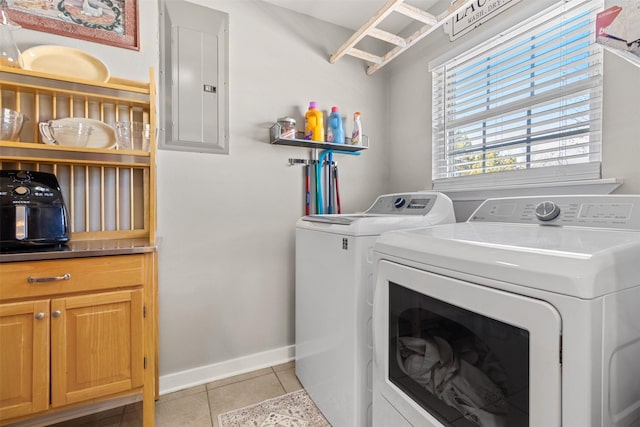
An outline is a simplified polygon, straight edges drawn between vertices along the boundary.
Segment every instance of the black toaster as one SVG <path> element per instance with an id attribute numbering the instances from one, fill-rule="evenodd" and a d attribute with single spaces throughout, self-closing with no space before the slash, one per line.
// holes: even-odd
<path id="1" fill-rule="evenodd" d="M 21 248 L 61 245 L 69 240 L 68 214 L 57 178 L 54 174 L 36 171 L 18 170 L 0 170 L 0 249 Z"/>

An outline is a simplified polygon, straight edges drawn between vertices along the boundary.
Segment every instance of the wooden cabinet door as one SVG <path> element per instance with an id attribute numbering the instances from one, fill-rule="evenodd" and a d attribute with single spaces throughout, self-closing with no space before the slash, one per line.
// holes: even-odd
<path id="1" fill-rule="evenodd" d="M 0 420 L 26 415 L 46 410 L 49 404 L 49 300 L 7 304 L 0 304 Z"/>
<path id="2" fill-rule="evenodd" d="M 51 301 L 51 366 L 52 406 L 56 407 L 124 391 L 142 386 L 144 365 L 143 354 L 143 290 L 126 290 L 121 291 L 55 299 Z"/>

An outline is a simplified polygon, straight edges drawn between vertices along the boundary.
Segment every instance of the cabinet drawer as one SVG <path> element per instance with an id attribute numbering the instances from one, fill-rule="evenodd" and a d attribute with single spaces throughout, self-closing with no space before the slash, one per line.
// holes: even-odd
<path id="1" fill-rule="evenodd" d="M 2 277 L 0 281 L 0 300 L 6 300 L 98 290 L 135 286 L 141 286 L 146 282 L 147 266 L 145 254 L 110 256 L 27 262 L 4 263 L 0 264 L 0 270 Z"/>

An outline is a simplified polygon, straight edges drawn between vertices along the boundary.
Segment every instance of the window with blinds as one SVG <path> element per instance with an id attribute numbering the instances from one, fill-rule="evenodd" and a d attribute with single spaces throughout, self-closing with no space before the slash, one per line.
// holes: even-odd
<path id="1" fill-rule="evenodd" d="M 436 190 L 480 188 L 510 185 L 600 178 L 601 141 L 602 50 L 595 42 L 595 13 L 603 6 L 601 1 L 573 1 L 557 7 L 518 26 L 468 53 L 455 58 L 432 70 L 433 84 L 433 183 Z"/>

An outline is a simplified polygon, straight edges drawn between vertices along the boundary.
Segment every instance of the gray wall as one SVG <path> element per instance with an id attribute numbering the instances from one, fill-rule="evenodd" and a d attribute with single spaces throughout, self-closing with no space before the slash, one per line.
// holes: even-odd
<path id="1" fill-rule="evenodd" d="M 620 177 L 624 179 L 624 183 L 615 193 L 640 194 L 640 68 L 605 50 L 604 65 L 604 100 L 603 123 L 603 160 L 602 173 L 603 177 Z"/>
<path id="2" fill-rule="evenodd" d="M 347 212 L 365 209 L 387 185 L 386 110 L 387 99 L 386 76 L 382 73 L 372 78 L 365 77 L 363 64 L 350 61 L 330 65 L 327 58 L 350 34 L 344 29 L 257 1 L 201 1 L 195 2 L 230 14 L 230 155 L 212 155 L 163 151 L 159 153 L 159 187 L 160 286 L 161 376 L 195 368 L 204 375 L 217 375 L 219 362 L 227 365 L 222 370 L 244 369 L 234 359 L 294 345 L 294 224 L 304 213 L 304 187 L 302 166 L 287 166 L 288 158 L 309 158 L 309 149 L 268 144 L 268 130 L 278 117 L 292 115 L 303 128 L 303 115 L 310 100 L 316 100 L 324 110 L 336 104 L 344 116 L 357 110 L 362 111 L 365 131 L 371 138 L 371 147 L 359 156 L 334 156 L 339 162 L 342 208 Z"/>

